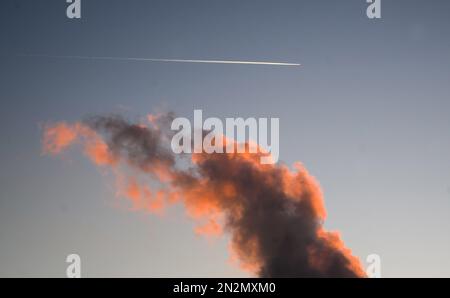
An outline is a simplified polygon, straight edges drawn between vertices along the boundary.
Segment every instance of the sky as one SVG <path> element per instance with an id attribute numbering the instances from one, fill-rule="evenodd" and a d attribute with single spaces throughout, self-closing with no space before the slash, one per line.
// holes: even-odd
<path id="1" fill-rule="evenodd" d="M 65 12 L 67 5 L 64 0 L 3 0 L 0 4 L 0 137 L 0 277 L 65 277 L 66 256 L 73 253 L 80 254 L 83 277 L 240 277 L 249 275 L 229 263 L 226 236 L 211 241 L 192 232 L 194 226 L 180 206 L 173 207 L 163 217 L 130 211 L 117 203 L 109 174 L 95 168 L 76 149 L 59 158 L 42 155 L 42 128 L 45 123 L 63 120 L 75 121 L 92 114 L 121 113 L 137 118 L 159 109 L 170 110 L 183 117 L 192 118 L 194 109 L 202 109 L 205 117 L 280 117 L 280 160 L 289 165 L 300 160 L 321 185 L 328 214 L 326 228 L 339 230 L 347 246 L 365 263 L 366 256 L 375 253 L 380 256 L 383 277 L 450 277 L 450 116 L 450 2 L 442 0 L 382 0 L 382 19 L 370 20 L 365 13 L 367 5 L 363 0 L 318 0 L 176 1 L 110 0 L 82 1 L 82 19 L 67 19 Z M 266 61 L 301 63 L 302 67 L 281 67 L 262 65 L 235 65 L 64 59 L 48 57 L 53 56 L 90 56 Z"/>

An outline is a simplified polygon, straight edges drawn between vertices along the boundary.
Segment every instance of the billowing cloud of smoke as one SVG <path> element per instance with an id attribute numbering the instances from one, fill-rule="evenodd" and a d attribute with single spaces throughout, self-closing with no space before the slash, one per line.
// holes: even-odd
<path id="1" fill-rule="evenodd" d="M 321 191 L 317 182 L 300 163 L 295 164 L 293 171 L 283 165 L 261 165 L 259 154 L 211 154 L 201 153 L 183 157 L 173 154 L 168 144 L 172 132 L 162 129 L 170 126 L 171 114 L 149 115 L 147 124 L 133 124 L 119 116 L 95 117 L 74 124 L 58 123 L 45 127 L 43 142 L 44 151 L 51 154 L 58 154 L 77 142 L 83 147 L 85 153 L 96 165 L 109 168 L 116 176 L 118 192 L 131 201 L 134 208 L 156 213 L 163 213 L 166 206 L 178 203 L 184 205 L 188 216 L 198 222 L 195 233 L 207 235 L 219 235 L 225 232 L 231 234 L 230 249 L 231 259 L 238 262 L 242 268 L 262 277 L 363 277 L 365 274 L 359 261 L 343 243 L 338 233 L 325 231 L 323 225 L 326 215 Z"/>

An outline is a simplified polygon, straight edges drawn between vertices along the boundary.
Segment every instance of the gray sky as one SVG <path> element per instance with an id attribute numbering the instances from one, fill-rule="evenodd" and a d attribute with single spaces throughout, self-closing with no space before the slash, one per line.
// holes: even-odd
<path id="1" fill-rule="evenodd" d="M 366 4 L 363 0 L 284 1 L 279 0 L 175 1 L 104 0 L 82 1 L 82 20 L 68 20 L 65 15 L 66 1 L 2 0 L 0 4 L 0 97 L 1 101 L 0 192 L 0 276 L 65 276 L 65 257 L 71 253 L 81 254 L 83 276 L 146 276 L 150 277 L 245 276 L 240 270 L 228 264 L 226 237 L 212 242 L 192 233 L 194 224 L 186 218 L 181 208 L 173 208 L 162 218 L 128 211 L 118 206 L 109 177 L 95 168 L 75 150 L 62 159 L 41 156 L 41 125 L 48 121 L 75 121 L 89 114 L 119 112 L 138 117 L 159 108 L 169 109 L 184 117 L 193 118 L 193 109 L 202 109 L 206 117 L 280 117 L 280 160 L 288 164 L 300 160 L 321 183 L 328 212 L 327 229 L 339 229 L 348 247 L 364 261 L 367 254 L 378 253 L 382 260 L 382 275 L 388 277 L 425 276 L 450 276 L 450 116 L 450 5 L 448 1 L 382 0 L 382 20 L 368 20 L 365 14 Z M 228 60 L 273 61 L 301 63 L 301 68 L 247 65 L 193 64 L 129 61 L 57 59 L 16 55 L 58 55 Z"/>

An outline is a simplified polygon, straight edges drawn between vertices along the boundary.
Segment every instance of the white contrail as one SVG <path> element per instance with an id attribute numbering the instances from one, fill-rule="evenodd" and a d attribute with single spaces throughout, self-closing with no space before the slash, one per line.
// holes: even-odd
<path id="1" fill-rule="evenodd" d="M 104 60 L 127 61 L 132 61 L 155 62 L 164 62 L 187 63 L 195 63 L 230 64 L 236 64 L 257 65 L 280 66 L 300 66 L 301 64 L 294 63 L 278 62 L 256 61 L 247 61 L 225 60 L 208 60 L 186 59 L 162 59 L 146 58 L 124 57 L 118 57 L 96 56 L 65 56 L 43 55 L 17 55 L 23 57 L 33 57 L 54 58 L 73 59 L 96 60 Z"/>

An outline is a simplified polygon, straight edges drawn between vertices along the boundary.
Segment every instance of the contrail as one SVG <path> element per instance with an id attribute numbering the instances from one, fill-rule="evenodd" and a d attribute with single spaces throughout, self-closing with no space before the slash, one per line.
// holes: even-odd
<path id="1" fill-rule="evenodd" d="M 157 59 L 151 58 L 129 57 L 119 57 L 97 56 L 68 56 L 46 55 L 16 55 L 22 57 L 34 57 L 49 58 L 72 59 L 95 60 L 102 60 L 125 61 L 130 61 L 153 62 L 161 62 L 184 63 L 198 63 L 221 64 L 233 64 L 256 65 L 279 66 L 301 66 L 301 64 L 295 63 L 278 62 L 258 61 L 250 61 L 228 60 L 210 60 L 188 59 Z"/>

